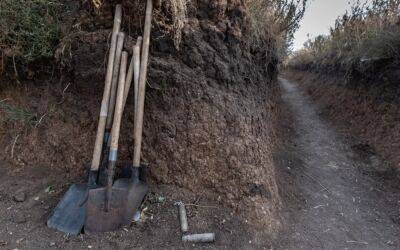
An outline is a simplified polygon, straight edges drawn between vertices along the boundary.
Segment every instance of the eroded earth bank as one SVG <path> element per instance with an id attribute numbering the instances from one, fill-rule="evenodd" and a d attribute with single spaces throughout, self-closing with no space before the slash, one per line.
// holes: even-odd
<path id="1" fill-rule="evenodd" d="M 218 2 L 198 1 L 188 9 L 188 20 L 183 29 L 178 51 L 175 36 L 166 35 L 160 14 L 165 3 L 155 4 L 155 22 L 153 26 L 150 64 L 145 107 L 143 160 L 150 165 L 150 178 L 151 192 L 143 207 L 143 222 L 119 231 L 102 235 L 67 236 L 47 228 L 45 223 L 52 210 L 71 183 L 85 181 L 85 172 L 90 163 L 104 82 L 105 60 L 112 20 L 112 6 L 104 7 L 103 15 L 95 15 L 83 5 L 73 5 L 65 11 L 65 31 L 69 34 L 61 41 L 57 54 L 61 69 L 48 62 L 43 66 L 31 65 L 20 75 L 19 84 L 14 84 L 15 80 L 12 73 L 5 76 L 0 87 L 1 112 L 0 225 L 0 244 L 8 249 L 41 249 L 55 247 L 71 249 L 92 248 L 99 249 L 143 247 L 148 248 L 186 248 L 181 239 L 174 202 L 181 201 L 187 202 L 191 232 L 216 232 L 217 243 L 199 247 L 236 249 L 251 248 L 268 248 L 281 226 L 279 211 L 282 205 L 277 185 L 273 154 L 276 149 L 277 106 L 278 88 L 275 83 L 277 60 L 273 40 L 264 48 L 253 48 L 247 42 L 246 9 L 241 1 Z M 133 150 L 132 136 L 133 126 L 133 99 L 131 94 L 124 114 L 120 147 L 120 162 L 130 161 Z M 133 38 L 140 33 L 139 21 L 129 19 L 122 29 Z M 123 6 L 125 16 L 134 18 L 133 10 L 143 10 L 143 6 L 136 6 L 128 0 Z"/>

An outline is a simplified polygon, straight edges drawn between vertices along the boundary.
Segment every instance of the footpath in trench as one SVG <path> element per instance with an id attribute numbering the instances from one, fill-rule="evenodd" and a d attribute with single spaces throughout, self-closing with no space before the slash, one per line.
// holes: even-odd
<path id="1" fill-rule="evenodd" d="M 287 207 L 291 218 L 288 223 L 286 232 L 283 232 L 278 245 L 280 249 L 400 249 L 400 227 L 399 222 L 400 192 L 393 179 L 389 185 L 385 178 L 381 178 L 367 170 L 375 168 L 377 163 L 354 156 L 358 154 L 353 150 L 353 143 L 340 136 L 329 123 L 319 116 L 317 107 L 302 91 L 300 86 L 285 79 L 280 78 L 284 108 L 288 108 L 293 117 L 293 123 L 288 125 L 295 133 L 290 143 L 294 145 L 295 154 L 301 164 L 287 164 L 285 171 L 289 172 L 295 187 L 294 189 L 302 204 L 296 208 Z"/>

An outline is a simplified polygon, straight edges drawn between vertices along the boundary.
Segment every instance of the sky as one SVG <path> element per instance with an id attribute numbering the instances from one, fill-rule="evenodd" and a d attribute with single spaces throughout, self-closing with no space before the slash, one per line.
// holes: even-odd
<path id="1" fill-rule="evenodd" d="M 334 25 L 335 21 L 337 17 L 343 15 L 345 11 L 350 9 L 352 4 L 356 2 L 356 0 L 310 0 L 310 2 L 304 16 L 303 20 L 301 21 L 299 30 L 295 34 L 294 49 L 297 50 L 303 47 L 304 42 L 308 39 L 306 34 L 310 34 L 310 38 L 316 37 L 321 34 L 329 34 L 329 28 Z"/>

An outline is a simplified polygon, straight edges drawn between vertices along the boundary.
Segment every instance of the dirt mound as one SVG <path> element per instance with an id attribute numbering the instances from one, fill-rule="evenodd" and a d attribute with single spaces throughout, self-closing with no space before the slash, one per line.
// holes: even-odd
<path id="1" fill-rule="evenodd" d="M 278 209 L 281 205 L 277 189 L 272 153 L 274 146 L 276 87 L 272 84 L 276 74 L 276 56 L 263 51 L 251 51 L 244 38 L 245 32 L 244 9 L 240 4 L 214 5 L 201 1 L 195 10 L 190 8 L 188 21 L 182 30 L 182 40 L 178 51 L 172 37 L 164 36 L 157 22 L 153 31 L 149 76 L 145 107 L 143 160 L 150 164 L 153 184 L 174 184 L 191 190 L 200 195 L 213 197 L 219 202 L 233 207 L 239 211 L 247 211 L 250 222 L 258 228 L 270 232 L 275 231 L 279 224 Z M 0 100 L 8 99 L 0 104 L 11 105 L 34 115 L 28 121 L 7 119 L 3 121 L 1 143 L 7 149 L 0 153 L 1 160 L 5 160 L 19 166 L 46 165 L 82 174 L 90 162 L 104 77 L 104 64 L 109 31 L 107 25 L 92 25 L 97 22 L 111 23 L 111 15 L 104 14 L 101 20 L 97 17 L 80 22 L 82 28 L 87 28 L 69 37 L 68 44 L 71 56 L 63 59 L 63 65 L 68 65 L 69 72 L 46 82 L 27 83 L 24 87 L 2 86 Z M 133 150 L 132 136 L 133 126 L 133 113 L 132 96 L 130 96 L 123 121 L 120 160 L 130 160 Z M 128 26 L 124 29 L 131 35 L 136 34 L 135 26 Z M 2 118 L 11 116 L 6 108 L 1 108 Z M 125 6 L 125 15 L 130 9 Z"/>

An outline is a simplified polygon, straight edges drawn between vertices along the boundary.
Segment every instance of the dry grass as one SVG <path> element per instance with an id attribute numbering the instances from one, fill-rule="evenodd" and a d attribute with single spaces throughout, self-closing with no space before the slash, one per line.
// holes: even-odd
<path id="1" fill-rule="evenodd" d="M 17 63 L 31 62 L 43 58 L 52 58 L 62 37 L 59 19 L 64 6 L 62 2 L 47 0 L 2 0 L 0 4 L 0 72 L 4 71 L 4 58 L 16 59 Z M 220 0 L 213 1 L 211 5 L 219 5 L 224 6 L 224 15 L 228 15 L 230 5 L 245 5 L 247 23 L 243 28 L 249 31 L 246 38 L 248 43 L 255 49 L 267 49 L 269 53 L 276 53 L 277 48 L 282 56 L 286 53 L 293 37 L 294 31 L 298 28 L 298 24 L 304 13 L 307 0 L 255 0 L 227 1 Z M 187 21 L 189 7 L 195 14 L 198 2 L 189 0 L 157 0 L 155 4 L 154 23 L 157 25 L 171 37 L 176 48 L 179 49 L 182 38 L 182 31 Z M 145 1 L 129 0 L 122 3 L 128 9 L 126 19 L 129 26 L 140 25 L 141 27 Z M 88 1 L 97 9 L 97 13 L 102 14 L 101 7 L 113 5 L 113 1 L 99 0 Z M 14 60 L 8 60 L 9 65 L 13 66 Z M 137 31 L 141 28 L 134 27 Z"/>
<path id="2" fill-rule="evenodd" d="M 221 0 L 212 1 L 212 6 L 217 6 L 223 10 L 223 15 L 227 15 L 229 11 L 229 6 L 240 5 L 245 5 L 245 9 L 247 22 L 245 23 L 250 27 L 242 27 L 248 30 L 247 42 L 254 48 L 263 48 L 270 47 L 271 44 L 278 44 L 278 46 L 271 46 L 274 48 L 278 48 L 285 53 L 290 45 L 293 38 L 293 34 L 297 29 L 300 21 L 304 14 L 306 4 L 308 0 L 249 0 L 228 2 Z M 160 0 L 155 2 L 155 7 L 154 20 L 155 24 L 168 34 L 172 34 L 175 47 L 179 49 L 182 38 L 182 30 L 187 22 L 189 8 L 195 12 L 198 4 L 196 1 L 186 0 Z M 131 0 L 124 3 L 131 9 L 136 11 L 144 9 L 143 2 Z M 139 23 L 136 20 L 131 23 Z"/>
<path id="3" fill-rule="evenodd" d="M 176 48 L 180 48 L 179 47 L 182 37 L 182 30 L 186 22 L 187 18 L 187 7 L 188 1 L 184 0 L 173 0 L 168 2 L 170 2 L 170 8 L 172 13 L 174 36 L 174 43 Z"/>
<path id="4" fill-rule="evenodd" d="M 259 47 L 265 47 L 266 44 L 271 42 L 271 38 L 273 38 L 277 44 L 278 54 L 284 56 L 290 48 L 293 39 L 293 35 L 299 26 L 299 22 L 302 18 L 307 4 L 307 0 L 246 0 L 245 3 L 248 13 L 248 18 L 250 25 L 250 34 L 249 41 L 252 46 Z"/>
<path id="5" fill-rule="evenodd" d="M 326 70 L 335 72 L 339 70 L 349 74 L 355 69 L 365 68 L 360 73 L 367 73 L 370 69 L 364 65 L 371 65 L 384 62 L 399 63 L 400 59 L 400 0 L 374 0 L 370 5 L 358 3 L 352 7 L 351 11 L 345 14 L 336 20 L 335 26 L 331 28 L 330 35 L 326 36 L 319 36 L 312 40 L 306 41 L 304 49 L 296 52 L 289 60 L 289 66 L 300 69 L 305 69 Z"/>
<path id="6" fill-rule="evenodd" d="M 23 108 L 16 106 L 8 104 L 5 102 L 1 103 L 0 104 L 0 113 L 4 113 L 3 114 L 0 119 L 0 122 L 13 122 L 11 123 L 17 122 L 27 126 L 28 125 L 33 126 L 37 121 L 37 115 L 31 112 L 30 112 Z"/>
<path id="7" fill-rule="evenodd" d="M 63 8 L 62 4 L 56 1 L 46 0 L 31 0 L 27 1 L 19 0 L 2 0 L 0 3 L 0 42 L 1 56 L 6 58 L 15 57 L 20 61 L 25 62 L 29 62 L 42 57 L 52 57 L 60 36 L 60 29 L 57 17 L 58 12 Z"/>

